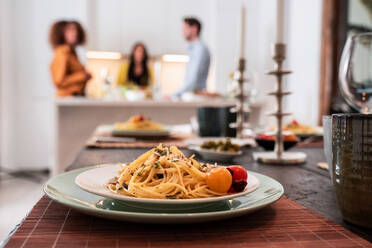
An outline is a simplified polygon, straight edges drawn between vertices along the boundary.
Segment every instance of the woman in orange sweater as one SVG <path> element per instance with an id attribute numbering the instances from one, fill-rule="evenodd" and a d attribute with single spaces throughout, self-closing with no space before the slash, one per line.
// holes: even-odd
<path id="1" fill-rule="evenodd" d="M 91 78 L 91 74 L 88 73 L 80 62 L 76 53 L 75 48 L 76 46 L 85 44 L 85 33 L 81 25 L 75 21 L 58 21 L 52 25 L 50 33 L 50 43 L 54 50 L 54 57 L 50 67 L 52 78 L 57 90 L 56 97 L 77 96 L 84 96 L 84 89 L 88 80 Z"/>

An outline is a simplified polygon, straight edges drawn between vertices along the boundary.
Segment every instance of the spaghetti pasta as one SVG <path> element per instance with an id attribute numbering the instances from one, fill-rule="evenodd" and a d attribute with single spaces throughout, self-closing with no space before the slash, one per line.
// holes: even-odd
<path id="1" fill-rule="evenodd" d="M 152 121 L 152 120 L 141 115 L 139 116 L 135 116 L 131 117 L 128 121 L 124 122 L 118 122 L 114 124 L 114 128 L 117 130 L 136 130 L 155 131 L 164 130 L 164 126 L 156 122 Z"/>
<path id="2" fill-rule="evenodd" d="M 206 183 L 207 172 L 218 166 L 197 162 L 192 156 L 188 158 L 175 146 L 165 147 L 161 144 L 143 154 L 132 162 L 126 165 L 121 164 L 121 168 L 116 179 L 107 185 L 108 189 L 114 192 L 130 196 L 144 198 L 175 199 L 202 198 L 215 196 L 226 195 L 228 192 L 222 193 L 211 190 Z"/>

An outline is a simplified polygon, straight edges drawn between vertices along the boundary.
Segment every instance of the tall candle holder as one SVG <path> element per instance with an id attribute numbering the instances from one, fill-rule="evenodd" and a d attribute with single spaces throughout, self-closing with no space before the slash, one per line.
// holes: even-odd
<path id="1" fill-rule="evenodd" d="M 244 107 L 245 99 L 246 101 L 247 96 L 244 91 L 244 82 L 248 81 L 244 78 L 245 64 L 245 60 L 242 56 L 239 60 L 238 69 L 239 76 L 237 79 L 238 84 L 238 88 L 236 94 L 235 93 L 236 102 L 236 106 L 229 111 L 234 112 L 232 113 L 236 112 L 236 122 L 230 124 L 231 129 L 232 128 L 236 128 L 236 138 L 240 138 L 239 139 L 243 138 L 243 131 L 248 125 L 248 123 L 245 123 L 244 119 L 244 114 L 248 112 L 249 110 Z"/>
<path id="2" fill-rule="evenodd" d="M 306 161 L 306 154 L 301 152 L 284 152 L 283 145 L 283 124 L 283 117 L 291 114 L 289 113 L 284 113 L 282 103 L 283 96 L 291 94 L 290 92 L 283 92 L 282 82 L 283 80 L 283 76 L 291 73 L 291 71 L 283 70 L 283 63 L 285 59 L 286 53 L 286 45 L 282 43 L 276 43 L 273 47 L 273 60 L 275 61 L 276 65 L 274 70 L 269 72 L 268 75 L 274 75 L 277 80 L 277 90 L 268 94 L 276 97 L 277 105 L 277 112 L 269 115 L 276 117 L 277 127 L 277 132 L 275 138 L 275 145 L 274 152 L 257 152 L 253 153 L 253 158 L 257 161 L 262 163 L 279 164 L 295 164 L 302 163 Z"/>

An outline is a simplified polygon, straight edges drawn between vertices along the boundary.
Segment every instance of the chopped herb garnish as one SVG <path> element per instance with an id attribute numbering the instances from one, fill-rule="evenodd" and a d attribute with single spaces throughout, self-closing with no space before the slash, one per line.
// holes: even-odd
<path id="1" fill-rule="evenodd" d="M 157 160 L 154 164 L 155 166 L 155 168 L 159 168 L 160 164 L 159 160 L 158 162 Z"/>
<path id="2" fill-rule="evenodd" d="M 156 153 L 160 156 L 168 155 L 166 154 L 168 153 L 164 150 L 162 150 L 158 148 L 156 148 L 154 152 Z"/>

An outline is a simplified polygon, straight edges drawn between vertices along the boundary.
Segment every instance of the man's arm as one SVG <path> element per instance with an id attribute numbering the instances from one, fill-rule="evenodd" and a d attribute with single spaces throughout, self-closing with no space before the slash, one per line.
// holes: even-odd
<path id="1" fill-rule="evenodd" d="M 189 62 L 188 67 L 187 74 L 185 78 L 185 81 L 183 85 L 173 96 L 179 96 L 185 92 L 195 90 L 197 85 L 198 80 L 200 80 L 200 72 L 203 71 L 205 66 L 209 67 L 209 63 L 205 62 L 210 60 L 206 58 L 209 56 L 205 50 L 206 49 L 198 49 L 195 54 L 192 61 Z"/>

